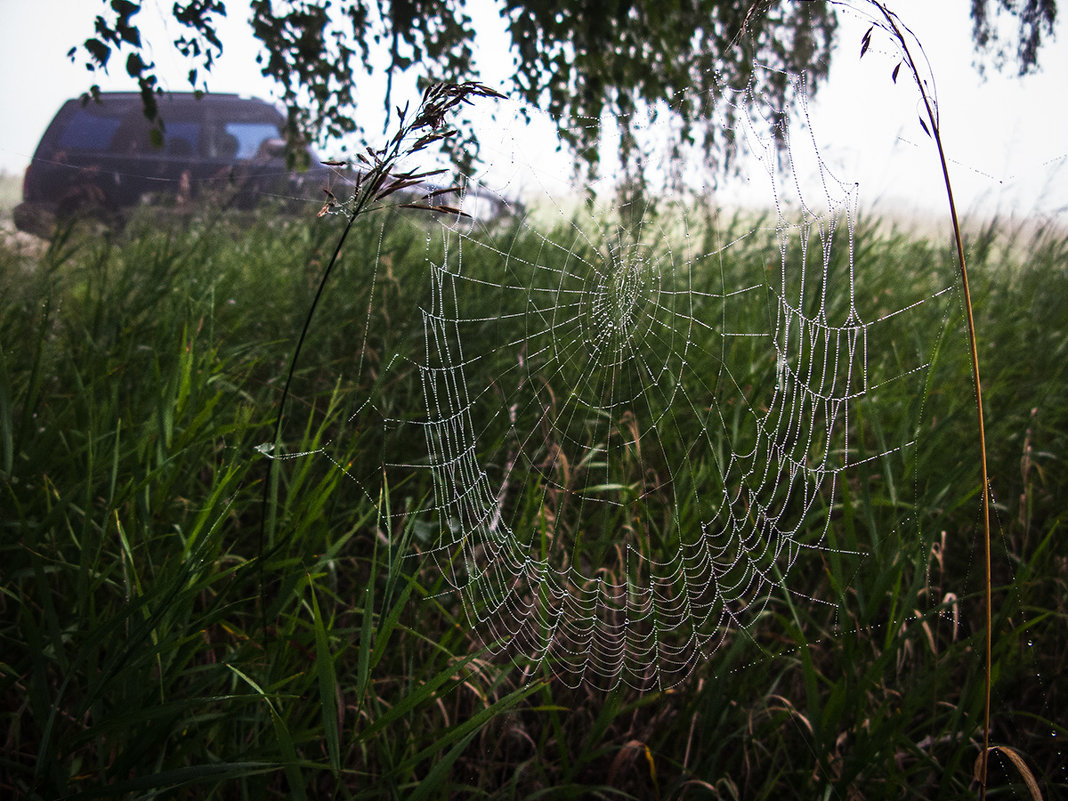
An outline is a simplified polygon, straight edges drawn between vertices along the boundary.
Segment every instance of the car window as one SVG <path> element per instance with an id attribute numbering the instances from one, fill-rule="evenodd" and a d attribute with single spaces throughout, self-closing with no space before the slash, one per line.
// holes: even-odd
<path id="1" fill-rule="evenodd" d="M 108 150 L 121 123 L 119 118 L 92 113 L 84 109 L 78 109 L 61 133 L 57 145 L 60 150 L 85 151 L 104 151 Z"/>
<path id="2" fill-rule="evenodd" d="M 225 134 L 237 140 L 236 159 L 252 159 L 259 154 L 261 145 L 267 140 L 276 139 L 281 135 L 276 125 L 263 122 L 231 122 L 224 125 Z"/>
<path id="3" fill-rule="evenodd" d="M 202 127 L 198 122 L 170 122 L 165 124 L 164 148 L 167 155 L 179 157 L 194 155 L 200 153 L 200 134 Z"/>

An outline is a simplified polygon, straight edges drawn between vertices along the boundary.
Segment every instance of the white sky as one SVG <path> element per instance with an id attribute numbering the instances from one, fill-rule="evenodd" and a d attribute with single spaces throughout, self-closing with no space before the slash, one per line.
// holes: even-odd
<path id="1" fill-rule="evenodd" d="M 936 77 L 944 142 L 954 163 L 952 173 L 960 209 L 966 213 L 1019 218 L 1035 214 L 1068 217 L 1068 113 L 1063 85 L 1068 76 L 1068 19 L 1060 20 L 1057 37 L 1042 51 L 1040 74 L 1020 80 L 989 70 L 985 82 L 973 68 L 967 0 L 889 0 L 892 6 L 923 41 Z M 933 148 L 917 123 L 915 92 L 902 75 L 895 86 L 888 77 L 895 61 L 876 38 L 864 60 L 858 60 L 860 38 L 867 26 L 843 17 L 830 80 L 822 85 L 810 112 L 821 156 L 839 179 L 861 183 L 861 208 L 910 213 L 945 209 Z M 106 89 L 135 89 L 118 59 L 109 75 L 91 74 L 65 57 L 69 48 L 92 34 L 93 18 L 105 5 L 95 0 L 0 0 L 0 105 L 7 121 L 0 129 L 0 171 L 21 174 L 31 158 L 39 138 L 61 103 L 96 82 Z M 209 89 L 271 98 L 273 85 L 259 75 L 245 0 L 227 0 L 230 16 L 219 23 L 225 52 L 208 79 Z M 541 171 L 569 178 L 568 160 L 554 156 L 544 127 L 531 137 L 516 133 L 512 151 Z M 479 54 L 485 83 L 500 86 L 510 67 L 503 34 L 489 37 Z M 153 34 L 165 87 L 186 90 L 186 68 L 168 45 L 174 34 Z M 149 30 L 167 16 L 172 0 L 147 0 L 138 21 Z M 469 8 L 481 25 L 502 26 L 491 0 L 471 0 Z"/>

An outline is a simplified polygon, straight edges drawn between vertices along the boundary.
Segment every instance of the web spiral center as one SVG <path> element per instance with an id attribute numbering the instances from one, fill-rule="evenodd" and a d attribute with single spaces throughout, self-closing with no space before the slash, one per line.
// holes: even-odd
<path id="1" fill-rule="evenodd" d="M 590 359 L 602 365 L 620 366 L 629 359 L 638 357 L 633 348 L 643 348 L 656 318 L 656 312 L 661 302 L 662 281 L 660 259 L 644 245 L 634 244 L 622 248 L 616 247 L 597 269 L 592 270 L 584 288 L 585 308 L 582 313 L 586 327 L 584 337 Z"/>

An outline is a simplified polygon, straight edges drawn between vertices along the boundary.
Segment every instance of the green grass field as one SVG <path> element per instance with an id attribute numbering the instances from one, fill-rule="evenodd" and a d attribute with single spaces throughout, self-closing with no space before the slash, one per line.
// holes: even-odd
<path id="1" fill-rule="evenodd" d="M 0 694 L 4 724 L 0 795 L 17 798 L 361 799 L 514 798 L 971 798 L 983 711 L 982 547 L 974 399 L 958 301 L 925 304 L 894 336 L 903 351 L 921 347 L 933 360 L 921 397 L 889 388 L 880 399 L 879 425 L 854 418 L 857 441 L 882 451 L 915 436 L 910 458 L 879 460 L 853 473 L 810 526 L 828 531 L 835 549 L 798 562 L 786 591 L 774 592 L 744 631 L 724 631 L 722 645 L 679 686 L 659 693 L 565 687 L 550 671 L 489 657 L 433 561 L 417 558 L 432 527 L 430 472 L 382 471 L 381 463 L 423 459 L 421 436 L 388 438 L 364 421 L 367 396 L 392 420 L 426 416 L 417 370 L 390 355 L 422 352 L 418 309 L 428 304 L 426 222 L 384 213 L 359 222 L 314 320 L 294 381 L 282 432 L 289 451 L 327 453 L 271 463 L 256 448 L 270 441 L 292 349 L 339 231 L 336 219 L 231 224 L 224 218 L 167 230 L 136 220 L 117 235 L 60 234 L 42 256 L 0 248 Z M 993 743 L 1015 749 L 1035 775 L 1045 799 L 1066 793 L 1068 557 L 1064 498 L 1068 497 L 1068 236 L 1049 227 L 1023 234 L 994 224 L 966 239 L 977 312 L 995 506 Z M 924 298 L 956 277 L 952 243 L 905 236 L 869 223 L 857 230 L 855 270 L 878 292 L 911 291 Z M 1008 758 L 992 759 L 991 797 L 1028 798 L 1022 775 Z M 507 227 L 496 233 L 501 251 L 533 254 L 544 242 Z M 753 241 L 727 252 L 740 273 L 766 261 L 766 243 Z M 741 384 L 767 382 L 769 365 L 754 358 Z"/>

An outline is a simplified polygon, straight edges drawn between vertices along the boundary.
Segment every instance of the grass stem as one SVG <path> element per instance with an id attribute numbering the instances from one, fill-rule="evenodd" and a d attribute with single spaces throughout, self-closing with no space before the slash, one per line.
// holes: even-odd
<path id="1" fill-rule="evenodd" d="M 992 651 L 992 578 L 991 562 L 990 495 L 982 388 L 973 305 L 960 225 L 948 169 L 948 164 L 940 133 L 939 114 L 909 48 L 906 30 L 918 44 L 916 38 L 892 11 L 877 0 L 871 1 L 882 15 L 901 48 L 906 63 L 916 83 L 930 128 L 929 132 L 936 146 L 947 196 L 961 280 L 973 382 L 976 399 L 977 426 L 982 494 L 984 553 L 985 637 L 985 661 L 983 746 L 980 758 L 980 799 L 985 799 L 988 773 L 987 763 L 990 746 L 990 726 Z"/>

